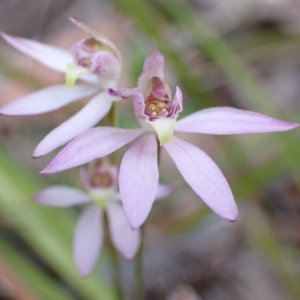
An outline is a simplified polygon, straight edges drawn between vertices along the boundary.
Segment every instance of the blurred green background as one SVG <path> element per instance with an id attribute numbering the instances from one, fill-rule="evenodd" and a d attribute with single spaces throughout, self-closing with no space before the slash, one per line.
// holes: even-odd
<path id="1" fill-rule="evenodd" d="M 178 84 L 184 92 L 184 110 L 180 117 L 197 110 L 212 106 L 230 106 L 255 111 L 292 122 L 300 122 L 300 3 L 296 0 L 226 0 L 162 0 L 115 0 L 111 1 L 97 0 L 26 0 L 5 0 L 0 2 L 0 30 L 12 34 L 67 48 L 86 35 L 68 21 L 68 16 L 75 16 L 101 30 L 120 48 L 124 61 L 124 69 L 120 87 L 134 87 L 146 56 L 154 49 L 159 49 L 166 58 L 166 80 L 174 90 Z M 162 152 L 161 177 L 163 182 L 175 185 L 178 189 L 173 196 L 156 204 L 147 222 L 145 250 L 145 274 L 146 299 L 189 300 L 227 300 L 277 300 L 300 299 L 300 162 L 299 143 L 300 133 L 297 129 L 291 132 L 235 136 L 204 136 L 189 134 L 181 135 L 206 151 L 218 164 L 228 180 L 240 210 L 238 222 L 230 223 L 212 214 L 183 181 L 169 157 Z M 74 225 L 78 214 L 77 210 L 44 207 L 33 202 L 32 195 L 50 184 L 58 183 L 78 185 L 78 169 L 51 176 L 38 176 L 39 172 L 55 154 L 36 160 L 30 158 L 35 146 L 43 136 L 82 106 L 80 101 L 48 115 L 18 118 L 0 117 L 1 148 L 0 152 L 0 299 L 116 299 L 110 265 L 110 252 L 105 248 L 92 275 L 87 279 L 80 278 L 75 269 L 72 257 L 72 238 Z M 0 40 L 0 99 L 2 104 L 42 87 L 63 81 L 63 76 L 51 71 L 14 50 Z M 132 299 L 134 263 L 121 261 L 124 299 Z M 120 124 L 124 127 L 136 127 L 130 103 L 121 103 Z"/>

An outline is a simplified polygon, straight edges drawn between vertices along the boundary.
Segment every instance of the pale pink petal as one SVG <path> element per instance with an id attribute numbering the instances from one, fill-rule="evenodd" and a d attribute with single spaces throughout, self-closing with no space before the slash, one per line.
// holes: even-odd
<path id="1" fill-rule="evenodd" d="M 77 113 L 52 131 L 39 143 L 34 152 L 33 157 L 37 158 L 46 154 L 50 152 L 60 146 L 68 142 L 76 137 L 83 132 L 97 124 L 109 111 L 111 107 L 112 103 L 105 93 L 101 93 L 97 95 L 90 101 Z"/>
<path id="2" fill-rule="evenodd" d="M 217 107 L 202 110 L 188 116 L 177 122 L 175 129 L 177 131 L 210 134 L 222 134 L 226 135 L 231 134 L 257 133 L 264 132 L 268 132 L 285 131 L 293 129 L 299 125 L 294 123 L 290 123 L 272 118 L 255 112 L 242 110 L 228 107 Z"/>
<path id="3" fill-rule="evenodd" d="M 74 240 L 74 257 L 77 268 L 81 275 L 86 276 L 91 272 L 95 264 L 100 253 L 102 247 L 103 237 L 103 227 L 102 223 L 103 213 L 98 207 L 93 204 L 91 204 L 82 212 L 77 223 L 75 231 Z"/>
<path id="4" fill-rule="evenodd" d="M 113 243 L 115 247 L 122 256 L 127 259 L 132 259 L 136 254 L 140 245 L 140 231 L 136 229 L 136 230 L 132 229 L 125 215 L 124 210 L 120 204 L 115 202 L 109 202 L 107 207 L 107 211 L 109 222 L 109 229 L 111 238 Z"/>
<path id="5" fill-rule="evenodd" d="M 34 200 L 42 204 L 53 206 L 57 206 L 66 207 L 86 203 L 90 201 L 89 195 L 82 191 L 78 189 L 61 185 L 55 185 L 57 186 L 52 186 L 45 189 L 39 192 L 34 196 Z"/>
<path id="6" fill-rule="evenodd" d="M 225 178 L 218 167 L 207 154 L 195 146 L 174 136 L 172 144 L 164 145 L 165 148 L 174 161 L 176 165 L 186 181 L 192 188 L 212 210 L 221 216 L 232 221 L 236 220 L 237 214 L 237 208 L 230 188 Z"/>
<path id="7" fill-rule="evenodd" d="M 164 76 L 164 58 L 162 54 L 157 50 L 154 50 L 147 58 L 144 63 L 143 72 L 140 76 L 138 80 L 138 89 L 142 92 L 146 90 L 148 90 L 149 82 L 153 77 L 157 77 L 163 80 Z"/>
<path id="8" fill-rule="evenodd" d="M 100 51 L 102 52 L 98 52 L 93 56 L 92 61 L 91 69 L 92 73 L 99 75 L 103 79 L 116 81 L 119 79 L 121 72 L 121 65 L 117 59 L 110 53 L 105 51 Z"/>
<path id="9" fill-rule="evenodd" d="M 158 184 L 158 186 L 155 198 L 156 200 L 160 200 L 169 196 L 175 191 L 175 187 L 174 187 L 170 185 L 166 185 Z"/>
<path id="10" fill-rule="evenodd" d="M 99 90 L 96 86 L 81 85 L 77 86 L 72 90 L 65 85 L 54 85 L 32 93 L 17 99 L 5 105 L 0 109 L 0 113 L 4 115 L 16 116 L 23 115 L 31 115 L 44 113 L 52 111 L 62 107 L 70 103 L 93 94 Z"/>
<path id="11" fill-rule="evenodd" d="M 99 85 L 100 84 L 99 77 L 95 74 L 82 74 L 84 75 L 80 75 L 79 79 L 84 81 L 95 85 Z"/>
<path id="12" fill-rule="evenodd" d="M 157 151 L 158 144 L 157 146 L 156 136 L 153 134 L 149 134 L 142 137 L 130 147 L 123 157 L 120 168 L 119 182 L 120 194 L 124 207 L 127 216 L 132 228 L 138 228 L 143 224 L 150 211 L 155 198 L 158 184 L 159 172 L 158 174 Z"/>
<path id="13" fill-rule="evenodd" d="M 45 44 L 28 39 L 12 36 L 4 33 L 0 33 L 3 38 L 11 45 L 20 51 L 33 58 L 40 62 L 46 66 L 57 71 L 65 73 L 67 69 L 67 65 L 73 61 L 71 54 L 67 51 L 63 49 Z"/>
<path id="14" fill-rule="evenodd" d="M 57 155 L 41 173 L 53 173 L 61 171 L 81 165 L 93 160 L 94 159 L 106 156 L 140 136 L 144 131 L 140 129 L 139 130 L 129 129 L 122 129 L 114 127 L 96 127 L 88 130 L 71 142 L 61 151 Z"/>
<path id="15" fill-rule="evenodd" d="M 171 117 L 178 116 L 178 114 L 182 111 L 183 107 L 183 99 L 181 89 L 178 87 L 176 87 L 176 92 L 173 98 L 172 102 L 172 106 L 170 110 L 169 109 L 168 117 Z"/>
<path id="16" fill-rule="evenodd" d="M 143 120 L 148 119 L 148 116 L 145 115 L 145 101 L 144 97 L 141 93 L 137 92 L 136 91 L 133 95 L 132 99 L 133 101 L 134 111 L 137 118 Z"/>
<path id="17" fill-rule="evenodd" d="M 135 114 L 136 115 L 138 119 L 144 119 L 146 116 L 144 112 L 145 110 L 145 100 L 143 95 L 135 89 L 114 89 L 110 88 L 109 87 L 108 92 L 111 96 L 119 98 L 124 99 L 132 98 Z"/>

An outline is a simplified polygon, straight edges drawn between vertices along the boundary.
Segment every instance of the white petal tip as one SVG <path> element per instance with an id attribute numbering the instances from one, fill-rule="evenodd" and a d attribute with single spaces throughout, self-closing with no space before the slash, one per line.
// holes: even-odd
<path id="1" fill-rule="evenodd" d="M 51 163 L 38 173 L 43 174 L 48 174 L 57 173 L 68 169 L 70 168 L 61 168 L 61 163 L 60 163 L 56 161 L 52 161 Z"/>
<path id="2" fill-rule="evenodd" d="M 50 168 L 47 167 L 45 168 L 38 173 L 41 174 L 48 174 L 55 173 L 55 171 L 54 171 Z"/>
<path id="3" fill-rule="evenodd" d="M 86 278 L 90 275 L 91 271 L 87 270 L 86 270 L 82 268 L 81 269 L 77 267 L 78 271 L 83 278 Z"/>
<path id="4" fill-rule="evenodd" d="M 130 220 L 128 217 L 128 221 L 130 225 L 133 230 L 137 230 L 138 229 L 144 224 L 145 220 Z"/>
<path id="5" fill-rule="evenodd" d="M 238 211 L 234 212 L 236 213 L 230 214 L 230 215 L 225 217 L 224 215 L 224 219 L 225 218 L 229 221 L 233 223 L 237 221 L 238 213 Z"/>
<path id="6" fill-rule="evenodd" d="M 1 34 L 2 38 L 6 40 L 9 39 L 10 36 L 6 34 L 5 33 L 0 31 L 0 36 Z"/>
<path id="7" fill-rule="evenodd" d="M 128 261 L 131 261 L 136 255 L 136 253 L 132 254 L 128 254 L 122 253 L 123 258 Z"/>
<path id="8" fill-rule="evenodd" d="M 32 156 L 33 159 L 36 159 L 41 157 L 49 153 L 47 152 L 43 152 L 38 150 L 40 149 L 36 148 L 33 153 Z"/>
<path id="9" fill-rule="evenodd" d="M 77 23 L 81 21 L 77 18 L 72 16 L 68 18 L 70 19 L 69 20 L 76 25 L 79 24 Z"/>
<path id="10" fill-rule="evenodd" d="M 9 104 L 4 106 L 0 109 L 0 115 L 7 116 L 18 116 L 27 115 L 25 114 L 24 114 L 18 110 L 14 109 L 11 109 L 9 106 L 11 105 Z"/>
<path id="11" fill-rule="evenodd" d="M 38 194 L 33 195 L 33 197 L 32 197 L 34 201 L 39 203 L 42 202 L 42 198 L 40 193 L 36 193 Z"/>

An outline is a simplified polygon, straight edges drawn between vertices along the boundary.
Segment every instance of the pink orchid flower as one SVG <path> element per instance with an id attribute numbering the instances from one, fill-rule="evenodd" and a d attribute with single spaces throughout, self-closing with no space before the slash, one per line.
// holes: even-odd
<path id="1" fill-rule="evenodd" d="M 194 113 L 176 122 L 179 113 L 182 109 L 182 92 L 177 86 L 175 95 L 172 100 L 170 88 L 164 81 L 164 59 L 161 53 L 154 50 L 145 61 L 143 72 L 139 78 L 137 89 L 109 90 L 112 95 L 124 98 L 133 97 L 135 113 L 144 129 L 123 129 L 108 127 L 100 127 L 88 130 L 66 146 L 41 173 L 53 173 L 80 165 L 99 157 L 103 157 L 118 149 L 131 141 L 136 140 L 123 157 L 120 168 L 119 180 L 120 194 L 128 220 L 133 228 L 138 228 L 145 220 L 150 212 L 158 185 L 159 173 L 157 159 L 158 141 L 171 157 L 185 180 L 199 196 L 214 212 L 227 219 L 234 221 L 237 216 L 237 208 L 230 188 L 221 171 L 208 155 L 197 147 L 173 135 L 173 132 L 190 132 L 206 134 L 237 134 L 284 131 L 294 129 L 298 124 L 286 122 L 253 112 L 227 107 L 208 108 Z"/>
<path id="2" fill-rule="evenodd" d="M 72 48 L 70 52 L 63 49 L 44 44 L 28 39 L 12 36 L 4 33 L 0 33 L 3 38 L 12 46 L 50 68 L 66 74 L 66 84 L 61 84 L 48 87 L 17 99 L 6 105 L 0 109 L 0 114 L 11 116 L 32 115 L 44 113 L 52 111 L 85 97 L 95 95 L 83 108 L 72 117 L 50 132 L 38 145 L 33 154 L 34 157 L 40 157 L 50 152 L 56 148 L 68 142 L 87 129 L 93 127 L 105 116 L 112 106 L 112 101 L 117 101 L 117 97 L 112 97 L 106 92 L 102 91 L 109 87 L 115 87 L 120 77 L 122 64 L 119 52 L 112 42 L 95 29 L 74 18 L 70 18 L 73 23 L 91 35 L 91 37 L 77 42 Z M 88 84 L 74 84 L 79 77 Z"/>
<path id="3" fill-rule="evenodd" d="M 108 165 L 107 162 L 102 161 L 87 172 L 86 169 L 82 169 L 81 176 L 82 182 L 85 188 L 86 192 L 78 189 L 61 185 L 52 186 L 41 191 L 34 197 L 36 201 L 42 204 L 54 206 L 66 207 L 83 204 L 88 204 L 80 215 L 75 231 L 74 244 L 74 256 L 76 265 L 79 271 L 83 276 L 87 276 L 93 268 L 101 251 L 103 239 L 103 215 L 106 211 L 109 223 L 109 231 L 113 245 L 124 258 L 129 260 L 133 258 L 136 254 L 140 244 L 140 234 L 139 230 L 133 230 L 129 224 L 122 207 L 117 189 L 117 167 Z M 173 187 L 166 185 L 159 185 L 156 195 L 157 200 L 167 197 L 174 191 Z"/>

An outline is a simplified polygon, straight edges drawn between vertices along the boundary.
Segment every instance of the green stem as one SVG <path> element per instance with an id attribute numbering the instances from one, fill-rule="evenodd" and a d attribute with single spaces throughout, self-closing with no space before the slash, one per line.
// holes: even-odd
<path id="1" fill-rule="evenodd" d="M 158 138 L 156 138 L 158 147 L 157 150 L 157 159 L 158 167 L 160 165 L 161 153 L 161 148 L 160 143 Z"/>
<path id="2" fill-rule="evenodd" d="M 140 228 L 141 232 L 141 243 L 135 262 L 135 292 L 134 299 L 137 300 L 143 300 L 144 298 L 144 285 L 143 268 L 143 264 L 144 244 L 144 238 L 145 234 L 144 233 L 145 229 L 145 225 L 144 225 Z"/>
<path id="3" fill-rule="evenodd" d="M 117 102 L 114 101 L 110 110 L 107 116 L 109 126 L 118 126 L 118 111 Z"/>
<path id="4" fill-rule="evenodd" d="M 109 249 L 109 253 L 111 257 L 111 260 L 113 272 L 113 276 L 115 288 L 115 295 L 117 300 L 121 300 L 122 298 L 122 286 L 121 282 L 120 271 L 119 256 L 112 242 L 109 231 L 108 220 L 107 214 L 105 212 L 104 217 L 104 221 L 105 235 L 107 238 L 107 244 Z"/>
<path id="5" fill-rule="evenodd" d="M 108 125 L 113 127 L 117 127 L 118 125 L 118 111 L 117 102 L 113 102 L 112 106 L 107 116 Z M 110 156 L 111 164 L 113 165 L 117 165 L 118 161 L 118 159 L 117 152 L 113 152 Z"/>

